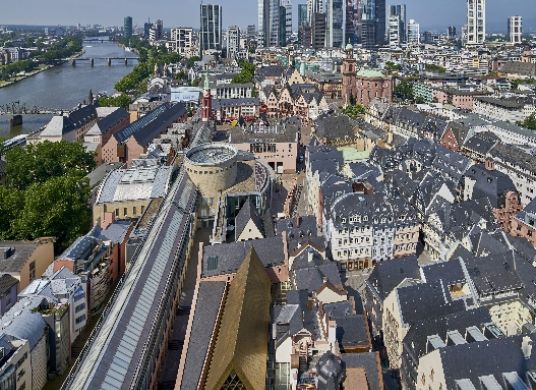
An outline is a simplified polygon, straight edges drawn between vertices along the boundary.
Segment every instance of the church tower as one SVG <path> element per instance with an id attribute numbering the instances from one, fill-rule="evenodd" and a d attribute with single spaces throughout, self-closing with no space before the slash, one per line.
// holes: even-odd
<path id="1" fill-rule="evenodd" d="M 212 111 L 212 97 L 209 84 L 208 76 L 205 76 L 204 85 L 203 95 L 202 100 L 202 120 L 203 122 L 207 122 L 210 120 Z"/>
<path id="2" fill-rule="evenodd" d="M 353 55 L 353 46 L 350 44 L 348 44 L 345 49 L 346 53 L 346 57 L 343 62 L 342 67 L 342 98 L 346 105 L 355 103 L 355 99 L 357 96 L 357 63 Z"/>

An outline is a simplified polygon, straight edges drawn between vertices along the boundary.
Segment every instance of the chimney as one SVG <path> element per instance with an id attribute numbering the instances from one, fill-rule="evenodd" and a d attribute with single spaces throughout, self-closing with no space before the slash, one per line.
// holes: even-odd
<path id="1" fill-rule="evenodd" d="M 301 218 L 300 216 L 296 216 L 294 221 L 296 229 L 297 228 L 299 228 L 301 224 Z"/>
<path id="2" fill-rule="evenodd" d="M 109 226 L 115 222 L 115 214 L 111 212 L 106 212 L 105 214 L 104 212 L 104 217 L 100 224 L 100 227 L 104 230 L 108 228 Z"/>
<path id="3" fill-rule="evenodd" d="M 527 336 L 526 336 L 524 337 L 523 338 L 521 348 L 525 359 L 527 360 L 531 358 L 532 352 L 532 348 L 533 342 L 531 338 Z"/>
<path id="4" fill-rule="evenodd" d="M 308 264 L 312 264 L 313 262 L 314 254 L 313 250 L 309 249 L 307 254 L 308 258 Z"/>

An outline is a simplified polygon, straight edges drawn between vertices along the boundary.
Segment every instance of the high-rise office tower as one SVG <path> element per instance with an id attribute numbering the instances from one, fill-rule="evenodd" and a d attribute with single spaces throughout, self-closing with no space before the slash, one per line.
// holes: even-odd
<path id="1" fill-rule="evenodd" d="M 522 44 L 522 16 L 512 16 L 508 18 L 508 39 L 511 44 Z"/>
<path id="2" fill-rule="evenodd" d="M 325 46 L 328 47 L 342 48 L 345 44 L 346 20 L 346 0 L 327 0 L 326 9 Z"/>
<path id="3" fill-rule="evenodd" d="M 279 38 L 278 46 L 286 47 L 287 37 L 287 30 L 286 17 L 287 11 L 286 7 L 280 5 L 279 10 L 279 35 L 278 40 Z"/>
<path id="4" fill-rule="evenodd" d="M 308 23 L 307 10 L 307 4 L 298 4 L 298 28 L 303 25 Z"/>
<path id="5" fill-rule="evenodd" d="M 247 38 L 250 39 L 255 39 L 257 35 L 257 29 L 255 25 L 248 25 L 247 28 Z"/>
<path id="6" fill-rule="evenodd" d="M 152 29 L 153 25 L 151 22 L 148 22 L 144 23 L 144 38 L 149 38 L 151 27 Z"/>
<path id="7" fill-rule="evenodd" d="M 476 45 L 484 43 L 486 36 L 486 0 L 467 0 L 467 24 L 466 43 L 470 45 Z"/>
<path id="8" fill-rule="evenodd" d="M 395 46 L 399 46 L 407 42 L 407 32 L 406 5 L 391 5 L 390 10 L 388 34 L 389 40 L 390 45 Z"/>
<path id="9" fill-rule="evenodd" d="M 457 36 L 457 30 L 456 26 L 449 26 L 448 29 L 448 36 L 450 40 L 455 40 Z"/>
<path id="10" fill-rule="evenodd" d="M 220 5 L 206 4 L 201 4 L 200 9 L 200 33 L 199 37 L 201 54 L 206 50 L 222 50 L 222 8 Z"/>
<path id="11" fill-rule="evenodd" d="M 258 0 L 258 46 L 263 47 L 278 46 L 280 42 L 279 35 L 280 37 L 280 0 Z"/>
<path id="12" fill-rule="evenodd" d="M 414 19 L 410 19 L 408 25 L 408 45 L 412 46 L 416 46 L 420 45 L 420 25 Z"/>
<path id="13" fill-rule="evenodd" d="M 311 25 L 313 24 L 314 18 L 314 14 L 317 13 L 323 13 L 325 12 L 324 1 L 326 0 L 307 0 L 307 10 L 308 20 Z"/>
<path id="14" fill-rule="evenodd" d="M 349 43 L 353 44 L 357 43 L 358 39 L 357 29 L 358 27 L 358 15 L 359 17 L 358 6 L 359 0 L 346 0 L 346 16 L 345 39 L 345 43 Z"/>
<path id="15" fill-rule="evenodd" d="M 227 58 L 235 58 L 240 50 L 240 44 L 241 34 L 239 26 L 230 26 L 227 31 Z"/>
<path id="16" fill-rule="evenodd" d="M 317 12 L 313 14 L 313 21 L 312 25 L 311 34 L 312 47 L 315 49 L 319 49 L 323 48 L 325 44 L 326 30 L 326 15 L 323 13 Z"/>
<path id="17" fill-rule="evenodd" d="M 286 27 L 285 31 L 286 35 L 286 40 L 289 40 L 291 38 L 293 30 L 293 15 L 292 0 L 281 0 L 281 4 L 285 9 L 285 23 Z"/>
<path id="18" fill-rule="evenodd" d="M 164 34 L 163 29 L 164 31 L 163 21 L 160 19 L 159 18 L 156 22 L 156 40 L 161 40 L 164 38 Z"/>
<path id="19" fill-rule="evenodd" d="M 365 47 L 371 47 L 383 45 L 385 42 L 386 20 L 386 11 L 385 0 L 361 0 L 359 7 L 359 16 L 358 29 L 360 42 Z"/>
<path id="20" fill-rule="evenodd" d="M 133 31 L 133 20 L 131 16 L 128 16 L 124 18 L 124 37 L 128 39 L 132 37 Z"/>

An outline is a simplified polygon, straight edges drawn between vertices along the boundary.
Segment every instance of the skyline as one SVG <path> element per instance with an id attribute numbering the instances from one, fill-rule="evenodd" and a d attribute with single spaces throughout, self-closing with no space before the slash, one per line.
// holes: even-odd
<path id="1" fill-rule="evenodd" d="M 27 7 L 4 7 L 0 20 L 0 24 L 53 25 L 59 24 L 76 25 L 97 24 L 122 26 L 123 16 L 133 16 L 135 26 L 141 27 L 146 20 L 163 19 L 165 27 L 191 26 L 195 28 L 199 28 L 199 0 L 180 0 L 180 5 L 167 0 L 154 0 L 149 4 L 136 3 L 126 0 L 115 0 L 113 5 L 103 0 L 95 0 L 90 3 L 81 2 L 74 8 L 73 1 L 63 0 L 56 0 L 54 9 L 38 0 L 27 0 Z M 406 4 L 408 8 L 408 18 L 416 19 L 424 29 L 443 29 L 449 25 L 462 26 L 465 22 L 466 0 L 458 0 L 449 3 L 442 0 L 428 0 L 426 6 L 422 6 L 422 0 L 412 0 L 402 1 L 388 0 L 388 4 Z M 506 31 L 506 20 L 508 16 L 517 15 L 523 16 L 526 30 L 536 30 L 536 15 L 531 11 L 532 5 L 527 0 L 511 0 L 507 3 L 501 0 L 488 0 L 487 11 L 488 27 L 490 31 Z M 257 23 L 257 0 L 221 0 L 204 3 L 223 4 L 223 23 L 225 27 L 236 24 L 241 27 Z M 304 3 L 294 1 L 294 20 L 297 20 L 297 4 Z M 30 8 L 34 11 L 30 14 L 26 11 Z"/>

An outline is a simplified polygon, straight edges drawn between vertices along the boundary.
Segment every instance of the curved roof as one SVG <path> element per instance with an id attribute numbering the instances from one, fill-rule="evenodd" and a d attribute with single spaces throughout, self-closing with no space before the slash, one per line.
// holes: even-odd
<path id="1" fill-rule="evenodd" d="M 186 156 L 189 161 L 196 165 L 211 165 L 220 164 L 230 160 L 236 157 L 238 153 L 236 149 L 230 145 L 218 144 L 209 144 L 196 147 L 191 149 L 187 152 Z"/>

